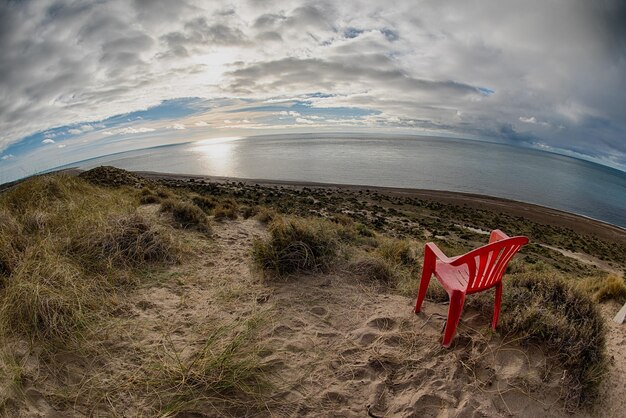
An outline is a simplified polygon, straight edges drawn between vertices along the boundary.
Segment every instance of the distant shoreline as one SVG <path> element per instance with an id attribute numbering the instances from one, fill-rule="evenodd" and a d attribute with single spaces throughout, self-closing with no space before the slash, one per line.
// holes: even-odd
<path id="1" fill-rule="evenodd" d="M 133 171 L 138 175 L 150 179 L 162 179 L 184 181 L 192 179 L 196 181 L 227 182 L 242 182 L 248 184 L 257 184 L 267 186 L 280 186 L 300 189 L 305 187 L 341 189 L 353 191 L 363 191 L 376 192 L 384 195 L 410 197 L 420 199 L 461 206 L 466 205 L 471 208 L 505 212 L 510 215 L 523 217 L 537 223 L 543 223 L 571 229 L 581 234 L 592 234 L 606 240 L 626 245 L 626 229 L 600 220 L 539 205 L 486 195 L 436 190 L 360 185 L 281 180 L 256 179 L 180 174 L 167 173 L 148 171 Z"/>
<path id="2" fill-rule="evenodd" d="M 157 179 L 181 181 L 193 180 L 198 181 L 223 182 L 242 182 L 249 185 L 278 186 L 300 189 L 305 187 L 314 188 L 344 189 L 350 191 L 363 191 L 376 192 L 383 195 L 407 197 L 433 201 L 445 204 L 464 206 L 491 211 L 499 211 L 513 216 L 522 217 L 534 222 L 571 229 L 579 233 L 594 235 L 604 240 L 626 245 L 626 229 L 597 219 L 535 204 L 492 196 L 450 191 L 392 187 L 297 181 L 241 178 L 187 174 L 168 173 L 152 171 L 131 171 L 148 179 Z M 76 175 L 85 170 L 74 167 L 53 171 L 45 174 L 60 173 Z M 0 185 L 0 192 L 5 189 L 17 184 L 26 179 L 22 179 Z"/>

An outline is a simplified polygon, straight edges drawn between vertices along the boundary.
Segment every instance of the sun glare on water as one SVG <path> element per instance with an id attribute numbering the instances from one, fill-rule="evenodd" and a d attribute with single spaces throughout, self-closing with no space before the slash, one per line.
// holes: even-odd
<path id="1" fill-rule="evenodd" d="M 233 152 L 238 145 L 237 142 L 242 137 L 222 137 L 198 141 L 192 150 L 198 154 L 198 161 L 202 163 L 210 173 L 217 173 L 228 176 L 232 174 L 234 166 Z"/>

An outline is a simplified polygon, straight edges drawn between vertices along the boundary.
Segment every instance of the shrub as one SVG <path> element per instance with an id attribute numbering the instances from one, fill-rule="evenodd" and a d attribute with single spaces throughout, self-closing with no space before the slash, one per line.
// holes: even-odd
<path id="1" fill-rule="evenodd" d="M 244 219 L 248 219 L 254 216 L 258 213 L 258 207 L 256 206 L 243 206 L 241 209 L 241 214 Z"/>
<path id="2" fill-rule="evenodd" d="M 234 220 L 238 217 L 236 208 L 232 206 L 228 205 L 224 205 L 220 203 L 215 208 L 213 213 L 214 215 L 214 219 L 219 221 L 223 220 L 227 218 Z"/>
<path id="3" fill-rule="evenodd" d="M 557 276 L 538 276 L 531 274 L 524 274 L 505 281 L 505 286 L 500 324 L 502 332 L 514 335 L 522 341 L 535 341 L 544 344 L 550 353 L 556 353 L 565 371 L 564 380 L 567 389 L 564 396 L 567 406 L 574 409 L 584 405 L 590 405 L 598 396 L 599 385 L 606 369 L 605 338 L 605 326 L 597 305 L 584 293 Z M 490 311 L 493 305 L 492 299 L 488 298 L 489 302 L 482 304 Z"/>
<path id="4" fill-rule="evenodd" d="M 348 266 L 348 270 L 360 278 L 369 281 L 386 285 L 390 285 L 396 282 L 396 272 L 393 266 L 385 260 L 379 257 L 366 257 L 350 263 Z"/>
<path id="5" fill-rule="evenodd" d="M 411 242 L 407 240 L 403 240 L 391 238 L 384 238 L 379 241 L 379 245 L 377 250 L 382 257 L 392 262 L 412 267 L 416 262 Z"/>
<path id="6" fill-rule="evenodd" d="M 191 201 L 206 213 L 208 213 L 216 206 L 216 202 L 213 198 L 209 197 L 202 196 L 198 195 L 200 196 L 194 196 Z"/>
<path id="7" fill-rule="evenodd" d="M 95 294 L 102 294 L 96 289 L 101 283 L 96 278 L 84 279 L 79 268 L 69 260 L 54 253 L 50 243 L 42 243 L 38 248 L 32 247 L 24 254 L 23 259 L 7 281 L 3 296 L 0 300 L 0 326 L 4 333 L 12 333 L 32 338 L 67 340 L 76 338 L 87 321 L 87 315 L 100 309 L 106 302 Z"/>
<path id="8" fill-rule="evenodd" d="M 208 218 L 204 212 L 196 205 L 178 200 L 166 199 L 161 203 L 161 212 L 171 213 L 178 226 L 185 229 L 196 229 L 203 232 L 210 232 L 211 230 Z"/>
<path id="9" fill-rule="evenodd" d="M 257 220 L 263 224 L 268 224 L 279 215 L 272 209 L 265 207 L 261 207 L 255 217 Z"/>
<path id="10" fill-rule="evenodd" d="M 106 260 L 108 264 L 121 267 L 137 267 L 148 263 L 177 261 L 177 251 L 169 237 L 159 232 L 140 215 L 135 213 L 109 216 L 98 228 L 92 228 L 90 233 L 80 236 L 74 244 L 74 252 L 81 258 L 96 261 Z"/>
<path id="11" fill-rule="evenodd" d="M 162 198 L 158 196 L 155 192 L 150 189 L 142 189 L 141 193 L 140 194 L 140 204 L 153 204 L 160 203 Z"/>
<path id="12" fill-rule="evenodd" d="M 270 225 L 270 238 L 266 240 L 256 240 L 253 245 L 253 259 L 261 268 L 274 272 L 280 275 L 301 271 L 323 271 L 328 269 L 333 261 L 337 258 L 339 241 L 335 227 L 327 221 L 316 219 L 290 218 L 279 219 L 274 220 Z"/>

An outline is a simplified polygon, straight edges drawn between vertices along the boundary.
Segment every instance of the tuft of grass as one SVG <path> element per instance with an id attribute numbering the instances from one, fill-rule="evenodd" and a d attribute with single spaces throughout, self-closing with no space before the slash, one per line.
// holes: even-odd
<path id="1" fill-rule="evenodd" d="M 608 276 L 602 277 L 592 277 L 586 278 L 577 282 L 576 287 L 583 292 L 591 296 L 595 302 L 603 302 L 609 300 L 614 300 L 622 305 L 626 300 L 626 281 L 614 274 L 609 274 Z"/>
<path id="2" fill-rule="evenodd" d="M 283 275 L 301 271 L 323 271 L 328 270 L 332 263 L 337 258 L 339 249 L 339 239 L 335 225 L 328 221 L 310 218 L 277 218 L 269 226 L 270 237 L 266 240 L 256 240 L 253 244 L 252 256 L 256 264 L 264 270 L 273 272 L 279 275 Z"/>
<path id="3" fill-rule="evenodd" d="M 100 287 L 103 283 L 95 277 L 88 280 L 82 276 L 80 269 L 72 261 L 57 254 L 50 242 L 43 242 L 38 246 L 27 249 L 20 263 L 6 283 L 0 303 L 0 330 L 5 334 L 9 333 L 26 336 L 33 339 L 66 341 L 78 337 L 88 320 L 88 314 L 99 311 L 106 302 L 98 297 L 104 293 Z"/>
<path id="4" fill-rule="evenodd" d="M 0 295 L 0 334 L 16 334 L 34 340 L 64 342 L 81 339 L 82 332 L 94 319 L 105 313 L 112 295 L 119 291 L 120 277 L 133 277 L 133 269 L 175 261 L 179 249 L 166 233 L 136 213 L 136 194 L 126 189 L 95 186 L 80 178 L 57 175 L 33 177 L 0 194 L 0 276 L 2 287 Z"/>
<path id="5" fill-rule="evenodd" d="M 6 345 L 0 349 L 0 413 L 6 416 L 10 416 L 10 415 L 5 408 L 21 389 L 24 376 L 24 367 L 23 360 L 18 359 L 13 351 L 14 347 L 7 347 Z"/>
<path id="6" fill-rule="evenodd" d="M 386 238 L 379 239 L 379 244 L 377 250 L 380 255 L 385 259 L 395 263 L 411 267 L 415 266 L 416 262 L 415 256 L 412 243 L 408 240 L 404 239 Z"/>
<path id="7" fill-rule="evenodd" d="M 234 220 L 238 218 L 238 205 L 235 200 L 231 199 L 226 199 L 219 202 L 216 206 L 213 211 L 214 219 L 220 221 L 226 219 L 226 218 Z"/>
<path id="8" fill-rule="evenodd" d="M 18 264 L 21 252 L 24 246 L 24 239 L 22 231 L 22 227 L 12 214 L 5 210 L 0 210 L 0 286 L 4 277 L 8 277 Z"/>
<path id="9" fill-rule="evenodd" d="M 196 229 L 202 232 L 211 232 L 209 220 L 204 212 L 196 205 L 178 200 L 170 199 L 166 199 L 161 204 L 160 211 L 172 214 L 174 220 L 178 226 L 184 229 Z"/>
<path id="10" fill-rule="evenodd" d="M 243 206 L 241 209 L 241 214 L 244 219 L 248 219 L 255 216 L 258 212 L 258 210 L 259 210 L 257 206 Z"/>
<path id="11" fill-rule="evenodd" d="M 371 257 L 361 258 L 348 264 L 348 270 L 360 278 L 372 282 L 387 285 L 391 285 L 397 282 L 397 269 L 390 263 L 386 260 L 380 257 Z"/>
<path id="12" fill-rule="evenodd" d="M 538 276 L 532 273 L 515 276 L 505 281 L 502 310 L 499 328 L 504 333 L 515 336 L 522 342 L 537 342 L 546 347 L 549 353 L 556 354 L 565 371 L 564 378 L 565 392 L 564 396 L 567 408 L 573 409 L 591 405 L 599 394 L 599 387 L 606 370 L 607 364 L 605 349 L 605 325 L 598 307 L 587 294 L 576 288 L 559 276 L 551 275 Z M 493 306 L 492 297 L 482 297 L 481 305 L 490 312 Z M 481 298 L 468 298 L 470 302 Z"/>
<path id="13" fill-rule="evenodd" d="M 192 202 L 206 213 L 208 213 L 215 207 L 217 203 L 215 199 L 211 197 L 201 196 L 202 195 L 192 196 Z"/>
<path id="14" fill-rule="evenodd" d="M 152 190 L 143 188 L 141 192 L 139 198 L 140 204 L 155 204 L 160 203 L 162 199 Z"/>
<path id="15" fill-rule="evenodd" d="M 163 406 L 161 412 L 167 412 L 174 415 L 182 415 L 198 413 L 215 408 L 219 410 L 229 409 L 245 415 L 247 411 L 260 408 L 263 402 L 262 395 L 269 387 L 266 369 L 262 366 L 257 347 L 254 342 L 254 333 L 257 326 L 256 321 L 249 320 L 242 324 L 236 323 L 219 327 L 208 335 L 202 346 L 190 354 L 184 355 L 171 344 L 165 345 L 165 352 L 160 361 L 151 368 L 157 372 L 144 383 L 158 394 L 159 401 Z"/>
<path id="16" fill-rule="evenodd" d="M 258 211 L 255 217 L 260 223 L 264 224 L 268 224 L 279 215 L 272 209 L 265 207 L 261 207 Z"/>
<path id="17" fill-rule="evenodd" d="M 73 245 L 73 251 L 79 255 L 82 259 L 91 260 L 96 263 L 105 261 L 108 266 L 127 267 L 138 267 L 153 263 L 171 263 L 177 261 L 177 249 L 169 236 L 159 231 L 142 216 L 136 213 L 116 215 L 107 216 L 98 228 L 93 228 L 90 232 L 77 238 Z"/>

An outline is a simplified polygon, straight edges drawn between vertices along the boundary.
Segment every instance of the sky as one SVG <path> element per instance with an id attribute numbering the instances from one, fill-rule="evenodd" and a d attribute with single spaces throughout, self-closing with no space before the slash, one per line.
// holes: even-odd
<path id="1" fill-rule="evenodd" d="M 346 1 L 338 2 L 283 0 L 197 1 L 192 0 L 78 1 L 0 1 L 0 183 L 71 162 L 122 151 L 172 143 L 223 137 L 298 132 L 359 132 L 412 134 L 496 141 L 578 157 L 626 171 L 626 2 L 618 0 L 438 1 Z"/>

